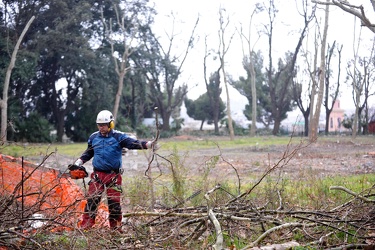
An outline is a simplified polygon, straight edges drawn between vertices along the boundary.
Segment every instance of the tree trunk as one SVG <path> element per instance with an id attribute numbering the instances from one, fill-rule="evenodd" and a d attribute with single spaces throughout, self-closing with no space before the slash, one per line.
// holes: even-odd
<path id="1" fill-rule="evenodd" d="M 170 126 L 169 122 L 171 114 L 171 112 L 167 111 L 166 111 L 163 109 L 164 110 L 160 110 L 161 116 L 163 121 L 162 128 L 163 131 L 168 131 L 170 130 Z"/>
<path id="2" fill-rule="evenodd" d="M 219 52 L 221 67 L 223 74 L 224 83 L 226 91 L 227 101 L 227 108 L 228 126 L 231 140 L 234 140 L 234 134 L 233 123 L 231 114 L 230 97 L 229 93 L 227 80 L 225 68 L 225 56 L 229 48 L 229 44 L 227 48 L 224 37 L 226 28 L 229 23 L 229 18 L 226 23 L 224 23 L 223 18 L 223 9 L 220 9 L 219 13 L 220 15 L 220 20 L 219 18 L 220 24 L 220 31 L 219 36 L 221 41 L 220 42 L 221 52 Z"/>
<path id="3" fill-rule="evenodd" d="M 304 124 L 305 122 L 304 127 L 304 136 L 306 137 L 308 136 L 309 126 L 309 114 L 310 114 L 309 112 L 305 112 L 304 115 Z"/>
<path id="4" fill-rule="evenodd" d="M 281 122 L 281 120 L 279 119 L 275 119 L 273 132 L 274 136 L 275 134 L 276 136 L 280 128 Z"/>
<path id="5" fill-rule="evenodd" d="M 250 80 L 251 84 L 252 102 L 252 121 L 250 133 L 250 136 L 254 137 L 256 134 L 257 126 L 256 128 L 257 109 L 257 102 L 256 83 L 256 73 L 255 73 L 253 60 L 250 54 L 250 76 L 251 76 Z"/>
<path id="6" fill-rule="evenodd" d="M 122 70 L 119 75 L 118 87 L 117 92 L 115 97 L 115 101 L 113 109 L 113 114 L 115 122 L 116 121 L 120 104 L 120 102 L 122 95 L 123 88 L 124 82 L 124 77 L 126 73 L 126 71 L 124 70 Z"/>
<path id="7" fill-rule="evenodd" d="M 8 92 L 10 81 L 11 74 L 13 69 L 15 65 L 16 57 L 22 40 L 34 19 L 35 19 L 35 16 L 32 16 L 24 28 L 20 36 L 17 41 L 16 45 L 13 51 L 11 58 L 11 60 L 7 69 L 5 79 L 3 90 L 3 97 L 1 101 L 0 99 L 1 117 L 1 124 L 0 139 L 4 144 L 7 140 L 7 121 L 8 119 L 7 114 L 8 104 L 7 106 L 8 96 Z"/>
<path id="8" fill-rule="evenodd" d="M 356 100 L 355 115 L 354 113 L 353 127 L 352 134 L 351 138 L 354 140 L 356 138 L 357 134 L 357 130 L 359 126 L 358 127 L 359 118 L 358 120 L 359 109 L 360 95 L 359 91 L 356 91 L 356 97 L 355 95 Z"/>
<path id="9" fill-rule="evenodd" d="M 330 118 L 331 111 L 327 111 L 326 113 L 325 120 L 326 121 L 325 124 L 325 135 L 328 135 L 329 133 L 329 129 L 330 121 L 329 117 Z"/>
<path id="10" fill-rule="evenodd" d="M 313 142 L 317 140 L 318 135 L 320 112 L 323 99 L 324 90 L 325 84 L 324 85 L 325 77 L 325 57 L 326 53 L 327 33 L 328 29 L 329 13 L 329 6 L 327 3 L 325 10 L 325 15 L 323 37 L 320 53 L 320 61 L 319 82 L 319 86 L 317 100 L 315 107 L 315 113 L 313 109 L 309 110 L 314 113 L 313 114 L 310 126 L 311 126 L 311 134 L 309 134 L 309 138 L 310 142 Z M 326 1 L 329 2 L 329 0 Z"/>
<path id="11" fill-rule="evenodd" d="M 234 132 L 233 123 L 231 115 L 230 97 L 229 95 L 228 84 L 226 78 L 224 67 L 224 63 L 222 66 L 223 75 L 224 79 L 224 83 L 226 91 L 227 99 L 227 107 L 228 125 L 230 135 L 230 139 L 233 140 L 234 140 Z"/>
<path id="12" fill-rule="evenodd" d="M 200 131 L 203 131 L 203 127 L 204 123 L 205 120 L 202 120 L 201 122 Z"/>

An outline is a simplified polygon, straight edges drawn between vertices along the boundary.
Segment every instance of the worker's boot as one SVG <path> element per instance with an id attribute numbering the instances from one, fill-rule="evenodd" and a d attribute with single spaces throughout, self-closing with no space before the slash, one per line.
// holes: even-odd
<path id="1" fill-rule="evenodd" d="M 82 217 L 82 221 L 80 222 L 79 227 L 84 230 L 86 230 L 92 228 L 95 224 L 95 218 L 91 218 L 88 214 L 84 214 Z"/>
<path id="2" fill-rule="evenodd" d="M 114 231 L 122 234 L 123 233 L 125 232 L 122 230 L 122 226 L 121 221 L 116 220 L 112 219 L 109 219 L 110 229 Z"/>

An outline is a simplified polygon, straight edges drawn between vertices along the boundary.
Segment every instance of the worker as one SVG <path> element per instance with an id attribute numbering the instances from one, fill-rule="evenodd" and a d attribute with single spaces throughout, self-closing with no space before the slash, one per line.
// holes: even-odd
<path id="1" fill-rule="evenodd" d="M 122 215 L 120 201 L 122 190 L 122 149 L 127 148 L 128 150 L 151 149 L 158 149 L 157 140 L 147 141 L 142 141 L 135 139 L 120 131 L 114 129 L 114 118 L 111 112 L 107 110 L 103 110 L 98 113 L 96 121 L 98 131 L 91 134 L 88 140 L 88 147 L 69 169 L 71 173 L 72 178 L 83 178 L 88 175 L 85 169 L 82 165 L 92 158 L 93 172 L 90 176 L 87 201 L 82 218 L 82 220 L 79 224 L 80 228 L 84 229 L 88 229 L 94 226 L 98 208 L 102 195 L 106 189 L 109 214 L 109 225 L 111 229 L 121 231 L 121 227 Z"/>

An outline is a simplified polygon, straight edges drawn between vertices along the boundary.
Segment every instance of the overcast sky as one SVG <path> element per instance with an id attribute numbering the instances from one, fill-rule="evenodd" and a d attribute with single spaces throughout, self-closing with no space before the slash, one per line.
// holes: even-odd
<path id="1" fill-rule="evenodd" d="M 228 42 L 231 35 L 235 33 L 226 60 L 226 71 L 236 79 L 241 75 L 245 77 L 245 72 L 242 68 L 241 62 L 243 57 L 240 38 L 234 30 L 242 25 L 247 31 L 250 20 L 250 16 L 254 9 L 255 1 L 249 0 L 192 0 L 188 1 L 174 0 L 155 0 L 155 5 L 158 15 L 155 20 L 155 27 L 160 37 L 165 37 L 166 33 L 171 34 L 172 24 L 172 19 L 166 16 L 174 12 L 176 19 L 175 24 L 175 32 L 180 32 L 176 38 L 176 44 L 175 53 L 185 48 L 188 39 L 198 16 L 200 19 L 195 38 L 195 46 L 188 56 L 180 82 L 188 82 L 190 89 L 188 97 L 194 100 L 205 91 L 203 72 L 204 36 L 209 35 L 208 46 L 214 49 L 218 49 L 218 31 L 219 27 L 218 14 L 220 6 L 225 8 L 226 12 L 230 19 L 230 25 L 228 29 Z M 296 45 L 298 37 L 298 31 L 302 28 L 303 22 L 297 11 L 302 6 L 297 6 L 294 0 L 282 0 L 274 2 L 279 11 L 276 17 L 273 50 L 276 59 L 283 56 L 285 52 L 289 50 L 293 51 Z M 335 40 L 344 46 L 343 52 L 345 56 L 342 60 L 341 75 L 345 75 L 347 60 L 353 53 L 353 39 L 359 37 L 354 35 L 354 17 L 335 7 L 330 8 L 330 23 L 328 31 L 328 43 L 332 44 Z M 264 12 L 253 16 L 252 38 L 255 50 L 262 50 L 265 60 L 267 56 L 267 43 L 265 35 L 255 44 L 256 33 L 267 23 L 267 14 Z M 362 54 L 367 55 L 368 47 L 373 44 L 371 40 L 374 34 L 363 28 L 362 33 Z M 351 99 L 350 89 L 346 88 L 343 92 L 341 98 L 342 108 L 351 109 L 354 105 Z M 356 0 L 355 4 L 362 3 L 369 11 L 368 16 L 375 24 L 374 14 L 368 0 Z M 234 92 L 234 106 L 245 106 L 247 99 Z M 219 67 L 219 61 L 211 60 L 209 74 Z M 324 14 L 324 9 L 320 8 L 319 13 Z M 360 26 L 358 21 L 356 27 L 358 32 Z M 303 63 L 301 59 L 298 63 Z M 225 95 L 222 100 L 226 100 Z"/>

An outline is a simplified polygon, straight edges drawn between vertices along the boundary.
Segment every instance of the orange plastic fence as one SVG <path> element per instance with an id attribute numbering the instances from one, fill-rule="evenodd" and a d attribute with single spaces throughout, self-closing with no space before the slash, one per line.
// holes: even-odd
<path id="1" fill-rule="evenodd" d="M 21 187 L 23 183 L 23 201 L 25 207 L 29 207 L 34 206 L 33 209 L 37 208 L 37 212 L 42 214 L 48 218 L 61 218 L 59 222 L 67 226 L 63 228 L 75 227 L 79 221 L 86 203 L 82 189 L 70 178 L 63 177 L 59 177 L 59 173 L 57 170 L 41 167 L 25 160 L 22 165 L 21 159 L 3 155 L 0 155 L 0 194 L 14 195 L 21 198 L 22 191 Z M 100 204 L 97 220 L 97 226 L 108 226 L 106 219 L 108 215 L 107 207 L 102 204 Z M 18 198 L 18 200 L 21 204 L 22 199 Z"/>

